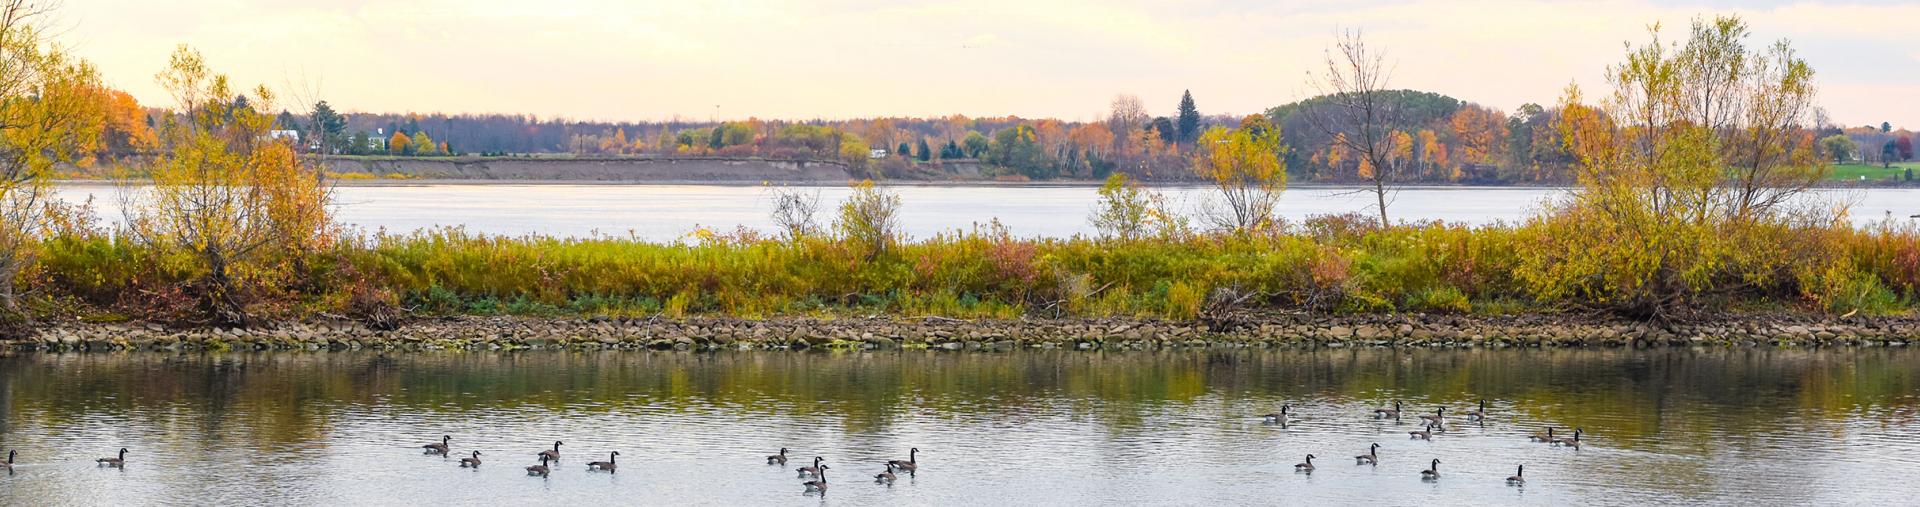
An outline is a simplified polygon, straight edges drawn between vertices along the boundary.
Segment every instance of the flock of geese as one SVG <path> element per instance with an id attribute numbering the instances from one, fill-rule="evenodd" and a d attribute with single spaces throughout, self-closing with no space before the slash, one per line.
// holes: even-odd
<path id="1" fill-rule="evenodd" d="M 809 479 L 801 484 L 805 492 L 824 494 L 829 486 L 826 473 L 830 468 L 823 457 L 815 456 L 811 465 L 795 468 L 799 479 Z M 1436 433 L 1445 433 L 1448 422 L 1446 407 L 1437 407 L 1432 415 L 1420 414 L 1422 429 L 1408 432 L 1410 440 L 1431 441 Z M 890 460 L 884 464 L 884 470 L 874 476 L 875 483 L 890 485 L 897 479 L 896 473 L 916 474 L 918 447 L 910 449 L 907 460 Z M 1580 450 L 1584 429 L 1576 428 L 1571 436 L 1556 436 L 1554 427 L 1547 427 L 1545 431 L 1527 436 L 1529 441 Z M 562 441 L 554 441 L 552 449 L 542 450 L 535 455 L 540 464 L 525 466 L 528 476 L 548 477 L 552 470 L 550 464 L 560 461 Z M 610 451 L 606 461 L 593 461 L 585 464 L 587 472 L 617 473 L 618 451 Z M 1279 411 L 1260 416 L 1265 423 L 1285 427 L 1293 421 L 1290 404 L 1283 404 Z M 425 455 L 450 456 L 452 436 L 444 434 L 440 442 L 421 445 Z M 116 456 L 97 458 L 98 467 L 125 468 L 128 449 L 120 448 Z M 1373 418 L 1400 421 L 1403 407 L 1398 399 L 1391 407 L 1373 410 Z M 1355 455 L 1356 465 L 1379 465 L 1379 443 L 1372 443 L 1365 454 Z M 1431 459 L 1429 468 L 1420 471 L 1420 479 L 1427 481 L 1440 480 L 1440 459 Z M 482 465 L 482 451 L 475 450 L 458 461 L 461 468 L 476 468 Z M 1465 414 L 1469 422 L 1484 423 L 1488 416 L 1485 400 L 1480 400 L 1478 408 Z M 787 464 L 790 449 L 782 448 L 775 454 L 766 456 L 766 464 L 783 466 Z M 1305 461 L 1294 466 L 1296 473 L 1311 474 L 1316 468 L 1314 454 L 1306 454 Z M 1525 485 L 1524 463 L 1516 466 L 1515 474 L 1505 480 L 1509 486 Z M 0 468 L 12 473 L 17 451 L 9 451 L 6 460 L 0 463 Z"/>
<path id="2" fill-rule="evenodd" d="M 1446 407 L 1437 407 L 1432 415 L 1421 414 L 1417 416 L 1422 420 L 1422 429 L 1408 432 L 1410 440 L 1431 441 L 1436 432 L 1445 433 L 1447 424 Z M 1545 431 L 1528 436 L 1529 441 L 1580 450 L 1584 429 L 1576 428 L 1571 436 L 1555 437 L 1554 427 L 1547 427 Z M 1280 411 L 1261 416 L 1267 424 L 1275 424 L 1284 427 L 1291 423 L 1290 404 L 1282 404 Z M 1402 406 L 1400 400 L 1395 400 L 1392 407 L 1373 410 L 1374 419 L 1392 419 L 1397 423 L 1401 420 Z M 1355 455 L 1356 465 L 1378 465 L 1380 444 L 1372 443 L 1366 454 Z M 1485 400 L 1479 400 L 1477 409 L 1466 413 L 1469 422 L 1484 423 L 1488 416 Z M 1438 470 L 1441 460 L 1431 459 L 1429 468 L 1420 472 L 1421 480 L 1436 481 L 1442 476 Z M 1315 470 L 1315 454 L 1306 454 L 1304 462 L 1296 464 L 1294 468 L 1297 473 L 1310 474 Z M 1524 464 L 1516 465 L 1516 473 L 1506 479 L 1506 484 L 1513 486 L 1523 486 L 1526 480 L 1524 476 Z"/>
<path id="3" fill-rule="evenodd" d="M 832 467 L 825 464 L 823 457 L 815 456 L 811 466 L 796 468 L 799 478 L 812 479 L 802 483 L 805 492 L 825 494 L 829 486 L 825 472 Z M 910 449 L 907 460 L 891 460 L 885 463 L 885 469 L 874 477 L 876 483 L 891 485 L 896 479 L 896 471 L 912 475 L 917 472 L 917 447 Z M 524 467 L 529 476 L 548 477 L 552 471 L 549 463 L 558 463 L 564 441 L 554 441 L 552 449 L 539 451 L 535 456 L 541 463 Z M 610 451 L 607 461 L 594 461 L 585 464 L 588 472 L 616 473 L 619 451 Z M 443 435 L 441 442 L 421 445 L 425 455 L 450 456 L 451 435 Z M 777 453 L 766 457 L 766 464 L 784 466 L 787 462 L 790 449 L 782 448 Z M 469 457 L 462 457 L 459 462 L 461 468 L 479 467 L 482 463 L 480 451 L 474 450 Z M 102 458 L 103 463 L 111 460 L 111 466 L 122 466 L 123 460 L 112 458 Z M 127 450 L 121 449 L 122 458 Z M 8 461 L 10 467 L 11 456 Z"/>
<path id="4" fill-rule="evenodd" d="M 811 466 L 796 468 L 800 479 L 812 479 L 802 483 L 805 492 L 825 494 L 829 486 L 825 471 L 832 468 L 824 463 L 824 458 L 815 456 Z M 876 483 L 890 485 L 897 479 L 896 472 L 914 475 L 917 471 L 917 447 L 910 449 L 907 460 L 891 460 L 885 463 L 885 469 L 874 477 Z M 552 449 L 539 451 L 535 456 L 540 464 L 523 467 L 529 476 L 547 477 L 553 472 L 550 463 L 559 463 L 563 441 L 554 441 Z M 606 461 L 593 461 L 585 464 L 587 472 L 617 473 L 618 451 L 610 451 Z M 451 435 L 443 435 L 441 441 L 420 446 L 426 455 L 451 456 Z M 99 467 L 124 469 L 129 449 L 121 448 L 116 456 L 99 458 L 95 461 Z M 468 456 L 460 458 L 458 462 L 460 468 L 477 468 L 482 465 L 482 452 L 474 449 Z M 782 448 L 777 453 L 766 457 L 767 464 L 785 466 L 790 449 Z M 0 463 L 0 468 L 12 474 L 18 450 L 9 451 L 5 461 Z"/>

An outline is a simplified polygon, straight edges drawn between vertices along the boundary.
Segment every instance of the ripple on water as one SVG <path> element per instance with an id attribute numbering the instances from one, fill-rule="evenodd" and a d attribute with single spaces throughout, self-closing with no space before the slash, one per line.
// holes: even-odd
<path id="1" fill-rule="evenodd" d="M 1438 351 L 1245 352 L 1203 353 L 953 355 L 936 353 L 782 354 L 533 353 L 383 356 L 358 353 L 202 356 L 26 356 L 0 359 L 6 405 L 0 444 L 24 451 L 14 477 L 0 477 L 0 503 L 352 503 L 609 502 L 739 505 L 788 503 L 803 499 L 794 468 L 826 456 L 834 501 L 862 504 L 1114 504 L 1141 505 L 1343 503 L 1367 497 L 1403 504 L 1901 503 L 1920 461 L 1912 382 L 1904 372 L 1920 366 L 1920 353 L 1887 351 L 1838 357 L 1758 352 L 1597 351 L 1504 353 Z M 871 476 L 918 446 L 922 468 L 890 488 L 871 484 Z M 1526 441 L 1525 436 L 1548 427 L 1587 429 L 1581 451 Z M 1430 441 L 1408 440 L 1421 415 L 1447 405 L 1449 427 Z M 522 469 L 555 440 L 567 442 L 550 478 L 528 478 Z M 124 446 L 132 450 L 125 470 L 97 470 L 91 461 Z M 587 473 L 584 463 L 619 450 L 620 473 Z M 1401 421 L 1373 419 L 1370 413 L 1398 398 L 1406 404 Z M 454 456 L 425 456 L 419 447 L 452 434 Z M 1379 466 L 1354 466 L 1351 458 L 1381 443 Z M 763 457 L 784 446 L 794 450 L 786 467 L 765 466 Z M 1259 419 L 1285 403 L 1294 421 L 1283 427 Z M 1463 417 L 1483 397 L 1493 415 L 1480 424 Z M 1518 463 L 1528 466 L 1525 489 L 1503 485 Z M 461 470 L 456 462 L 472 450 L 483 451 L 483 467 Z M 1443 479 L 1421 483 L 1418 473 L 1438 458 Z M 1310 452 L 1318 456 L 1312 475 L 1292 470 Z"/>

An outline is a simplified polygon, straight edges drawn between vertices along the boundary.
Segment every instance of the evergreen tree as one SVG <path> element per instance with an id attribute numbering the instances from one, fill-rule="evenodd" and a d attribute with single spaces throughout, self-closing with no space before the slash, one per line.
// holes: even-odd
<path id="1" fill-rule="evenodd" d="M 1184 92 L 1178 107 L 1177 125 L 1179 142 L 1183 144 L 1190 144 L 1198 137 L 1200 124 L 1200 115 L 1189 90 Z"/>
<path id="2" fill-rule="evenodd" d="M 320 143 L 329 153 L 339 153 L 346 150 L 349 140 L 346 135 L 347 119 L 333 110 L 327 102 L 323 100 L 316 103 L 310 116 L 310 123 L 308 127 L 308 135 L 317 136 Z"/>
<path id="3" fill-rule="evenodd" d="M 1175 144 L 1178 135 L 1171 119 L 1167 117 L 1155 117 L 1149 126 L 1165 144 Z"/>
<path id="4" fill-rule="evenodd" d="M 924 138 L 923 138 L 918 141 L 915 154 L 918 160 L 924 162 L 931 160 L 932 154 L 929 145 Z"/>
<path id="5" fill-rule="evenodd" d="M 909 144 L 903 141 L 897 147 L 895 154 L 903 158 L 908 158 L 912 156 L 911 147 Z"/>

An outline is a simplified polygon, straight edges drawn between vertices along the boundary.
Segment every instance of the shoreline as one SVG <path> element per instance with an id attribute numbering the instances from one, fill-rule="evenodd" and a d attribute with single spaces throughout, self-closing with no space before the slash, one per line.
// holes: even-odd
<path id="1" fill-rule="evenodd" d="M 939 317 L 773 318 L 621 318 L 449 317 L 412 319 L 391 330 L 375 330 L 350 321 L 286 322 L 245 329 L 171 328 L 149 323 L 40 323 L 33 338 L 0 341 L 4 352 L 219 351 L 317 351 L 372 350 L 388 351 L 643 350 L 711 351 L 726 350 L 869 350 L 914 349 L 997 352 L 1025 349 L 1058 349 L 1092 351 L 1306 347 L 1474 348 L 1539 348 L 1700 346 L 1749 347 L 1905 346 L 1920 341 L 1920 316 L 1831 318 L 1793 315 L 1729 315 L 1709 321 L 1662 326 L 1617 319 L 1541 314 L 1478 316 L 1417 314 L 1347 315 L 1284 313 L 1255 315 L 1224 321 L 1176 321 L 1124 318 L 964 320 Z"/>

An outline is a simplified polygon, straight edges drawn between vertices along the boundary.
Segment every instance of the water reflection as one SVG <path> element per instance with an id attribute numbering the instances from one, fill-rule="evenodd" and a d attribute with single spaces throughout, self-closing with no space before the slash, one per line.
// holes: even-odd
<path id="1" fill-rule="evenodd" d="M 438 501 L 557 500 L 730 504 L 797 501 L 801 489 L 791 470 L 763 467 L 765 454 L 793 447 L 796 467 L 820 454 L 833 466 L 830 501 L 936 503 L 1265 503 L 1274 498 L 1334 500 L 1386 495 L 1395 503 L 1821 502 L 1904 501 L 1905 477 L 1920 471 L 1914 407 L 1920 399 L 1920 352 L 1901 349 L 1408 351 L 1355 349 L 1308 351 L 956 354 L 925 352 L 849 353 L 582 353 L 468 354 L 276 353 L 204 355 L 120 354 L 30 355 L 0 359 L 0 445 L 22 451 L 15 476 L 0 478 L 0 503 L 394 503 L 393 491 L 417 491 Z M 890 488 L 869 484 L 884 462 L 921 447 L 922 471 Z M 1586 447 L 1578 451 L 1528 443 L 1525 436 L 1548 427 L 1586 429 Z M 522 469 L 555 439 L 569 442 L 550 479 L 527 478 Z M 1421 415 L 1449 406 L 1450 429 L 1427 442 L 1406 439 Z M 586 475 L 584 462 L 621 450 L 621 473 Z M 454 458 L 421 457 L 418 448 L 453 434 Z M 95 469 L 93 460 L 130 447 L 126 471 Z M 1373 420 L 1367 414 L 1397 399 L 1406 403 L 1403 421 Z M 1352 467 L 1346 459 L 1382 443 L 1379 467 Z M 1442 481 L 1421 484 L 1417 474 L 1432 457 L 1444 460 Z M 1290 402 L 1294 421 L 1282 428 L 1259 418 Z M 488 464 L 477 472 L 454 465 L 471 450 L 484 451 Z M 1312 476 L 1292 474 L 1292 465 L 1311 452 L 1322 457 Z M 1505 488 L 1503 480 L 1520 463 L 1527 464 L 1527 487 Z M 1470 425 L 1463 414 L 1484 398 L 1492 417 Z"/>

